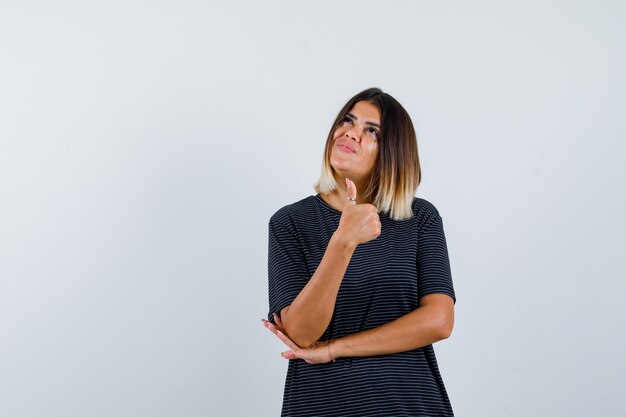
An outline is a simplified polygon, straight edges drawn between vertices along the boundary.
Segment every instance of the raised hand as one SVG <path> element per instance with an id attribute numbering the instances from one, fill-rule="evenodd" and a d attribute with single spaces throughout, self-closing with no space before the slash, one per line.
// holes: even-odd
<path id="1" fill-rule="evenodd" d="M 375 206 L 371 204 L 356 204 L 357 191 L 356 186 L 350 179 L 346 178 L 347 196 L 354 200 L 346 199 L 339 225 L 337 231 L 342 237 L 355 246 L 359 244 L 367 242 L 376 238 L 381 234 L 381 224 L 379 215 Z"/>

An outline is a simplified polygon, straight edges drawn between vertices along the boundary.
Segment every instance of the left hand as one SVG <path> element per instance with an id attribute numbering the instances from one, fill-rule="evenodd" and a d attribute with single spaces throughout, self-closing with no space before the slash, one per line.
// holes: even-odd
<path id="1" fill-rule="evenodd" d="M 302 359 L 311 364 L 324 364 L 332 361 L 329 348 L 329 341 L 319 341 L 305 348 L 301 348 L 290 339 L 285 333 L 283 324 L 278 316 L 275 314 L 273 315 L 276 325 L 264 319 L 262 321 L 265 327 L 273 333 L 284 343 L 288 346 L 290 350 L 281 353 L 282 357 L 289 360 Z"/>

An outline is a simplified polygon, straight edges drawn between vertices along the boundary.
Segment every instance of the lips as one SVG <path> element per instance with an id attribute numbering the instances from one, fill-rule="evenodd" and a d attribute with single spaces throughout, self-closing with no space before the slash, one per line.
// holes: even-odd
<path id="1" fill-rule="evenodd" d="M 354 153 L 356 153 L 356 150 L 350 145 L 347 142 L 343 141 L 342 141 L 337 144 L 337 145 L 339 148 L 345 152 Z"/>

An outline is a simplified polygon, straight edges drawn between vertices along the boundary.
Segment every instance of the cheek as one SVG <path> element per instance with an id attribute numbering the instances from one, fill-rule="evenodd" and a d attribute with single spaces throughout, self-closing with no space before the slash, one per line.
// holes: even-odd
<path id="1" fill-rule="evenodd" d="M 377 144 L 372 144 L 367 150 L 369 155 L 368 162 L 369 167 L 370 171 L 373 168 L 377 161 L 378 155 L 378 148 Z"/>
<path id="2" fill-rule="evenodd" d="M 367 152 L 370 156 L 370 159 L 376 160 L 376 159 L 378 155 L 378 144 L 375 142 L 374 142 L 370 144 L 365 148 Z"/>

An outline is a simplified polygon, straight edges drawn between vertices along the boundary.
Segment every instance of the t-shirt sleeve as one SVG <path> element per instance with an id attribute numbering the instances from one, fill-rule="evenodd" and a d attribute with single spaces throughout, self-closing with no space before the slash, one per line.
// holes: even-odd
<path id="1" fill-rule="evenodd" d="M 418 233 L 417 256 L 418 288 L 418 293 L 419 297 L 434 293 L 442 293 L 450 295 L 456 304 L 456 298 L 453 286 L 446 241 L 444 232 L 442 219 L 438 212 L 434 211 L 428 220 L 420 228 Z"/>
<path id="2" fill-rule="evenodd" d="M 284 307 L 290 305 L 306 284 L 310 278 L 301 244 L 291 230 L 270 219 L 269 226 L 268 267 L 269 305 L 268 321 L 274 322 L 272 313 L 279 314 Z"/>

